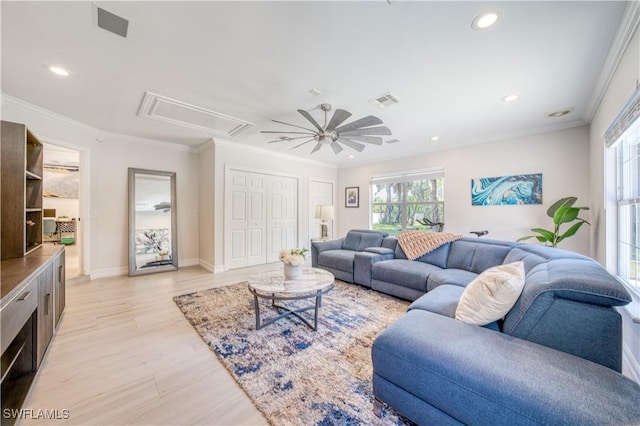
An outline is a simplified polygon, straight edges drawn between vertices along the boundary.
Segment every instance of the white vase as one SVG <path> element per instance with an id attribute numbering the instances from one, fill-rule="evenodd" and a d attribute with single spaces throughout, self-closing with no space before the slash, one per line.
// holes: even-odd
<path id="1" fill-rule="evenodd" d="M 293 265 L 286 263 L 284 263 L 284 271 L 285 279 L 290 280 L 299 279 L 302 275 L 302 265 Z"/>

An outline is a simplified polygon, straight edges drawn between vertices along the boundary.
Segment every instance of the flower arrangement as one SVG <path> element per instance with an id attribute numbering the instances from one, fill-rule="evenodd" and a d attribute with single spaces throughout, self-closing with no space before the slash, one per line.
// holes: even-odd
<path id="1" fill-rule="evenodd" d="M 284 249 L 280 250 L 279 254 L 279 258 L 283 263 L 295 266 L 302 265 L 306 259 L 306 255 L 309 251 L 305 248 L 295 248 L 291 249 Z"/>

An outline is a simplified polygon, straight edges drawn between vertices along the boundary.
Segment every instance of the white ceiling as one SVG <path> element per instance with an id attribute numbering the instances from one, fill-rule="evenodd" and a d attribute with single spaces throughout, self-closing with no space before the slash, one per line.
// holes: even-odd
<path id="1" fill-rule="evenodd" d="M 594 89 L 627 3 L 607 1 L 418 2 L 377 0 L 356 2 L 97 2 L 100 6 L 131 21 L 128 40 L 95 27 L 91 2 L 1 2 L 2 34 L 2 92 L 104 130 L 196 147 L 218 135 L 137 116 L 144 92 L 151 92 L 256 124 L 228 141 L 284 152 L 295 142 L 265 143 L 272 138 L 258 132 L 286 128 L 269 122 L 271 118 L 308 127 L 308 122 L 295 111 L 304 108 L 321 121 L 320 103 L 327 102 L 353 113 L 352 120 L 371 114 L 381 118 L 401 143 L 367 146 L 362 154 L 347 148 L 337 156 L 327 147 L 310 157 L 312 143 L 289 153 L 340 165 L 451 148 L 495 139 L 584 124 L 593 112 Z M 480 12 L 498 7 L 504 16 L 491 30 L 472 31 L 471 22 Z M 367 100 L 388 91 L 395 93 L 403 102 L 384 109 L 375 108 Z M 51 74 L 44 65 L 61 65 L 73 73 L 67 79 Z M 562 118 L 546 119 L 544 113 L 573 107 L 573 113 Z M 521 98 L 506 104 L 500 98 L 515 92 Z M 308 93 L 313 87 L 324 93 L 317 97 Z M 428 141 L 434 135 L 441 137 L 437 143 Z"/>

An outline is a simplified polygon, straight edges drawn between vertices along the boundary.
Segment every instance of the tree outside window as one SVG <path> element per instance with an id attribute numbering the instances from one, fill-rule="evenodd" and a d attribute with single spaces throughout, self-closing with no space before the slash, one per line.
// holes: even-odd
<path id="1" fill-rule="evenodd" d="M 431 176 L 422 174 L 411 180 L 409 176 L 405 177 L 406 181 L 400 178 L 390 179 L 382 179 L 378 184 L 374 178 L 371 185 L 372 197 L 372 225 L 373 229 L 385 231 L 393 236 L 403 230 L 431 230 L 430 226 L 423 225 L 417 221 L 425 218 L 432 222 L 444 222 L 444 178 L 441 172 Z"/>

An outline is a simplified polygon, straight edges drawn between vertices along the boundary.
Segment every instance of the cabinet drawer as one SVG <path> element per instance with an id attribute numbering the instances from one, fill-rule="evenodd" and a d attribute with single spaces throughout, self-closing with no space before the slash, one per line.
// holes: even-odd
<path id="1" fill-rule="evenodd" d="M 38 295 L 37 278 L 35 278 L 19 292 L 17 296 L 1 309 L 0 314 L 1 335 L 0 339 L 1 343 L 1 352 L 3 353 L 7 348 L 36 308 L 38 300 Z"/>

